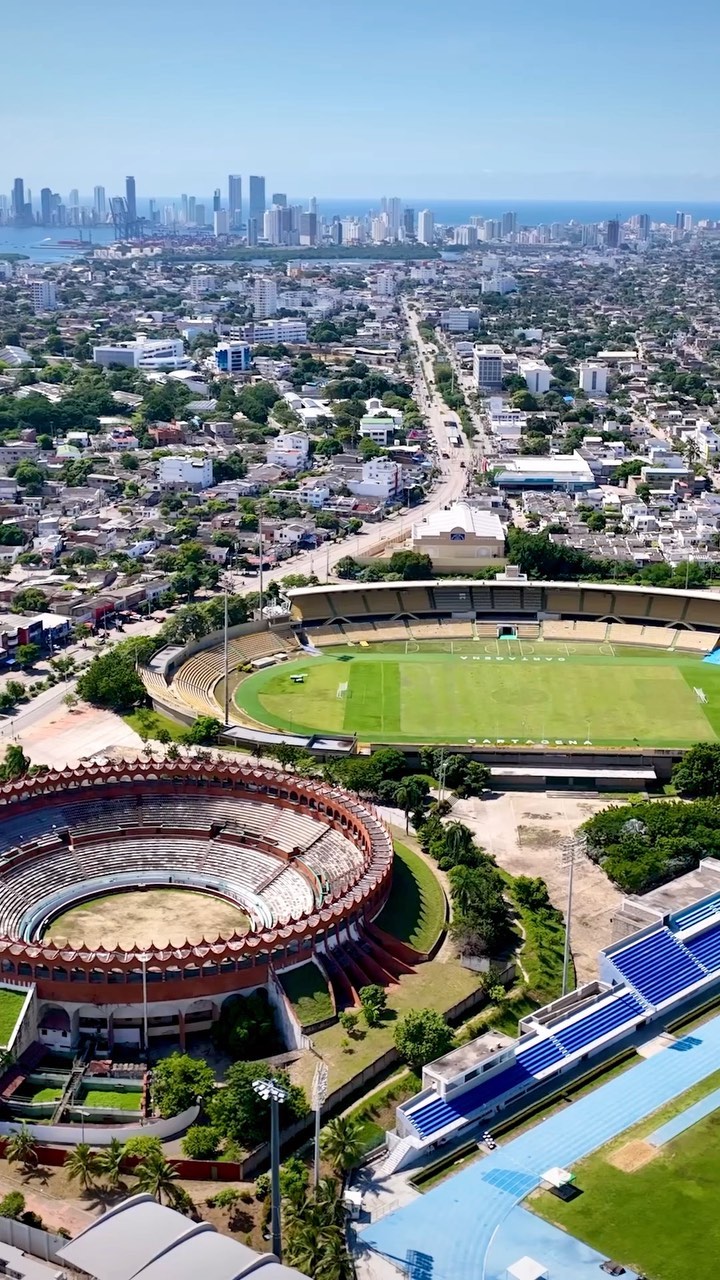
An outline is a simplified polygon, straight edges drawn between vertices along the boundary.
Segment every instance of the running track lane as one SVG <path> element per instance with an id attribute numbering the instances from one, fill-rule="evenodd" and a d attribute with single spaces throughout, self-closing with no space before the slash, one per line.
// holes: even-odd
<path id="1" fill-rule="evenodd" d="M 370 1225 L 360 1234 L 362 1243 L 404 1265 L 410 1250 L 426 1257 L 426 1280 L 481 1280 L 485 1276 L 494 1233 L 513 1208 L 538 1186 L 544 1171 L 553 1166 L 571 1166 L 715 1071 L 720 1063 L 720 1016 L 686 1037 L 633 1067 L 470 1166 L 406 1206 Z"/>

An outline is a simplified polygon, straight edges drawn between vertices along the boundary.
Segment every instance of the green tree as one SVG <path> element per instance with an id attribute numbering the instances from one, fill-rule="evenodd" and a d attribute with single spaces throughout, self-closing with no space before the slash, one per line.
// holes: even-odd
<path id="1" fill-rule="evenodd" d="M 49 609 L 49 601 L 47 595 L 38 588 L 28 587 L 18 592 L 14 598 L 11 606 L 12 612 L 31 616 L 37 614 L 45 612 Z"/>
<path id="2" fill-rule="evenodd" d="M 331 1120 L 324 1128 L 321 1135 L 321 1149 L 337 1175 L 345 1176 L 358 1164 L 363 1152 L 363 1142 L 361 1124 L 350 1116 L 338 1116 Z"/>
<path id="3" fill-rule="evenodd" d="M 17 1220 L 21 1219 L 25 1210 L 26 1203 L 24 1195 L 19 1191 L 11 1191 L 4 1196 L 0 1203 L 0 1217 Z"/>
<path id="4" fill-rule="evenodd" d="M 720 743 L 698 743 L 690 749 L 673 769 L 672 778 L 674 784 L 681 795 L 693 798 L 720 796 Z"/>
<path id="5" fill-rule="evenodd" d="M 31 760 L 23 751 L 22 747 L 18 744 L 8 744 L 5 750 L 4 758 L 0 766 L 0 781 L 13 781 L 25 776 L 31 767 Z"/>
<path id="6" fill-rule="evenodd" d="M 162 1144 L 159 1138 L 155 1136 L 146 1134 L 141 1134 L 126 1140 L 123 1148 L 125 1157 L 140 1159 L 144 1159 L 149 1155 L 155 1153 L 162 1155 L 163 1151 Z"/>
<path id="7" fill-rule="evenodd" d="M 20 1163 L 26 1171 L 38 1167 L 38 1154 L 35 1140 L 31 1134 L 27 1124 L 23 1122 L 21 1128 L 13 1133 L 8 1141 L 5 1154 L 9 1164 Z"/>
<path id="8" fill-rule="evenodd" d="M 286 1073 L 273 1070 L 264 1063 L 250 1063 L 240 1061 L 227 1068 L 224 1088 L 216 1092 L 209 1106 L 210 1120 L 225 1137 L 248 1146 L 267 1140 L 270 1128 L 269 1105 L 260 1098 L 253 1088 L 253 1082 L 259 1079 L 275 1079 L 288 1093 L 287 1101 L 281 1106 L 281 1122 L 285 1125 L 306 1115 L 309 1109 L 303 1090 L 298 1086 L 292 1085 Z"/>
<path id="9" fill-rule="evenodd" d="M 197 745 L 211 745 L 217 743 L 223 728 L 222 724 L 217 718 L 207 715 L 199 715 L 189 730 L 183 736 L 189 743 Z"/>
<path id="10" fill-rule="evenodd" d="M 398 1051 L 415 1072 L 420 1072 L 424 1065 L 442 1056 L 451 1050 L 455 1041 L 454 1033 L 440 1013 L 430 1009 L 416 1009 L 410 1011 L 396 1026 L 394 1032 L 394 1044 Z"/>
<path id="11" fill-rule="evenodd" d="M 72 1149 L 65 1162 L 64 1169 L 70 1181 L 79 1181 L 86 1191 L 92 1184 L 97 1170 L 97 1162 L 95 1154 L 88 1143 L 80 1142 Z"/>
<path id="12" fill-rule="evenodd" d="M 387 563 L 387 577 L 391 579 L 396 578 L 402 580 L 431 580 L 434 576 L 431 558 L 425 554 L 407 550 L 394 552 Z"/>
<path id="13" fill-rule="evenodd" d="M 136 669 L 137 647 L 133 641 L 119 644 L 96 657 L 80 677 L 77 684 L 78 695 L 95 706 L 105 707 L 115 711 L 127 710 L 146 701 L 146 693 Z"/>
<path id="14" fill-rule="evenodd" d="M 176 1197 L 176 1188 L 175 1184 L 179 1175 L 176 1165 L 166 1160 L 163 1154 L 151 1153 L 136 1166 L 135 1171 L 137 1179 L 137 1190 L 149 1194 L 161 1204 L 165 1202 L 171 1205 Z"/>
<path id="15" fill-rule="evenodd" d="M 360 998 L 363 1013 L 368 1027 L 377 1027 L 382 1021 L 387 1005 L 387 995 L 383 987 L 378 984 L 371 984 L 361 988 L 358 993 Z"/>
<path id="16" fill-rule="evenodd" d="M 125 1150 L 122 1142 L 116 1138 L 112 1138 L 109 1144 L 98 1153 L 96 1163 L 97 1170 L 103 1177 L 108 1188 L 112 1190 L 116 1190 L 122 1178 L 122 1166 L 125 1156 Z"/>
<path id="17" fill-rule="evenodd" d="M 207 1106 L 213 1096 L 215 1089 L 215 1078 L 212 1070 L 204 1060 L 193 1058 L 186 1054 L 175 1052 L 159 1062 L 153 1072 L 153 1102 L 162 1117 L 168 1118 L 183 1112 L 193 1105 L 199 1097 L 202 1106 Z"/>
<path id="18" fill-rule="evenodd" d="M 182 1141 L 183 1154 L 192 1159 L 205 1160 L 212 1160 L 217 1156 L 221 1140 L 221 1136 L 215 1127 L 208 1125 L 195 1125 L 188 1129 Z"/>
<path id="19" fill-rule="evenodd" d="M 26 669 L 33 667 L 39 659 L 41 652 L 40 648 L 37 644 L 31 643 L 18 645 L 15 652 L 16 659 L 21 668 Z"/>

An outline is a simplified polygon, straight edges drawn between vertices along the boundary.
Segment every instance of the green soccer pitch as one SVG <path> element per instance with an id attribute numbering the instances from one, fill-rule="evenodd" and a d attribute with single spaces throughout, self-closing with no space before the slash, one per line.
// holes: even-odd
<path id="1" fill-rule="evenodd" d="M 661 650 L 602 645 L 498 640 L 489 642 L 390 643 L 332 649 L 256 673 L 240 681 L 234 697 L 240 710 L 256 723 L 297 733 L 322 732 L 355 733 L 362 741 L 515 743 L 524 744 L 679 747 L 720 738 L 720 668 L 693 656 Z M 301 684 L 291 678 L 303 674 Z"/>

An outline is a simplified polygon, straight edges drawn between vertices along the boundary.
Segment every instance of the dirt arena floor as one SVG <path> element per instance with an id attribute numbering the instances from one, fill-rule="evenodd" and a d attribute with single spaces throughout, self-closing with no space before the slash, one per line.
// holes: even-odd
<path id="1" fill-rule="evenodd" d="M 137 947 L 180 945 L 184 942 L 199 943 L 204 938 L 213 942 L 218 936 L 247 932 L 250 922 L 242 910 L 219 898 L 191 890 L 175 889 L 150 889 L 145 891 L 122 892 L 99 898 L 70 910 L 51 923 L 45 934 L 45 940 L 57 945 L 77 947 L 130 949 Z"/>
<path id="2" fill-rule="evenodd" d="M 491 798 L 456 801 L 451 817 L 464 823 L 475 832 L 478 842 L 495 858 L 499 865 L 514 875 L 540 876 L 546 881 L 553 904 L 566 913 L 568 872 L 562 861 L 562 841 L 571 836 L 582 822 L 614 801 L 611 796 L 587 796 L 541 792 L 493 793 Z M 585 981 L 597 978 L 597 951 L 611 942 L 611 916 L 618 908 L 623 896 L 598 867 L 584 859 L 575 866 L 571 944 L 578 980 Z"/>

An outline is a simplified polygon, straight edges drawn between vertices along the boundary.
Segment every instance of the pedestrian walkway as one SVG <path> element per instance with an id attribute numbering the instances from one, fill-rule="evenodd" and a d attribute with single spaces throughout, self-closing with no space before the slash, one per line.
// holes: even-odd
<path id="1" fill-rule="evenodd" d="M 386 1255 L 412 1275 L 416 1258 L 421 1257 L 424 1280 L 493 1280 L 492 1246 L 502 1224 L 518 1203 L 540 1184 L 543 1172 L 554 1166 L 569 1167 L 715 1071 L 720 1056 L 720 1016 L 709 1023 L 613 1079 L 471 1165 L 405 1207 L 368 1226 L 361 1234 L 362 1243 Z"/>

